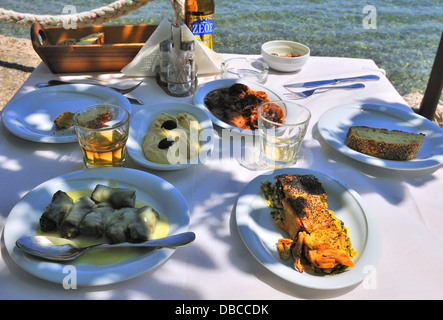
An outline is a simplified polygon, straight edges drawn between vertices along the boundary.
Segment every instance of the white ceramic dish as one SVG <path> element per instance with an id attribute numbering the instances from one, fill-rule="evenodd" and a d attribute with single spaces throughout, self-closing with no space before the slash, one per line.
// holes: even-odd
<path id="1" fill-rule="evenodd" d="M 236 83 L 241 83 L 247 85 L 251 89 L 257 91 L 262 91 L 266 92 L 270 100 L 285 100 L 285 97 L 283 95 L 272 89 L 263 85 L 246 81 L 239 79 L 222 79 L 209 82 L 199 87 L 194 94 L 194 104 L 205 109 L 208 113 L 213 123 L 223 128 L 236 132 L 243 134 L 258 135 L 258 130 L 241 129 L 224 122 L 214 116 L 207 108 L 204 102 L 205 96 L 210 92 L 216 89 L 228 87 Z"/>
<path id="2" fill-rule="evenodd" d="M 131 121 L 129 137 L 127 143 L 127 150 L 130 156 L 139 164 L 145 167 L 158 170 L 174 170 L 183 169 L 196 164 L 203 163 L 210 155 L 212 151 L 214 142 L 213 129 L 211 120 L 205 110 L 190 104 L 178 103 L 164 103 L 146 107 L 135 113 Z M 197 157 L 190 159 L 189 163 L 169 164 L 162 164 L 153 162 L 146 159 L 142 150 L 143 138 L 148 131 L 151 124 L 154 119 L 159 116 L 163 111 L 174 116 L 184 112 L 188 113 L 196 117 L 200 123 L 201 129 L 199 138 L 201 149 Z"/>
<path id="3" fill-rule="evenodd" d="M 305 45 L 297 42 L 285 40 L 275 40 L 264 43 L 261 48 L 261 54 L 264 60 L 272 69 L 283 72 L 294 72 L 301 69 L 305 65 L 308 60 L 310 56 L 310 49 Z M 300 56 L 296 57 L 283 57 L 274 55 L 272 54 L 284 55 L 289 53 L 296 53 Z"/>
<path id="4" fill-rule="evenodd" d="M 404 170 L 416 170 L 427 169 L 439 166 L 443 163 L 443 130 L 434 123 L 423 117 L 416 114 L 410 109 L 403 109 L 377 104 L 360 104 L 355 104 L 343 105 L 331 109 L 324 113 L 320 118 L 318 122 L 318 127 L 320 134 L 325 141 L 335 149 L 349 157 L 364 163 L 375 166 L 389 169 Z M 346 146 L 346 135 L 348 127 L 362 125 L 378 128 L 394 129 L 418 133 L 424 133 L 426 136 L 415 158 L 407 161 L 402 161 L 386 160 L 363 154 L 356 151 Z"/>
<path id="5" fill-rule="evenodd" d="M 13 260 L 26 271 L 40 278 L 60 284 L 67 275 L 64 269 L 67 265 L 76 267 L 76 284 L 80 286 L 96 286 L 119 282 L 134 277 L 154 268 L 162 263 L 171 256 L 175 249 L 171 248 L 164 248 L 130 257 L 116 263 L 100 265 L 80 264 L 76 260 L 65 263 L 43 260 L 26 254 L 15 245 L 16 240 L 22 236 L 34 235 L 38 228 L 39 219 L 46 206 L 51 202 L 52 195 L 58 190 L 69 191 L 95 187 L 98 183 L 126 188 L 136 188 L 136 199 L 149 203 L 158 211 L 166 216 L 169 222 L 169 235 L 188 231 L 190 216 L 187 204 L 180 192 L 168 182 L 156 176 L 138 170 L 123 168 L 96 168 L 71 173 L 49 180 L 35 188 L 26 195 L 14 206 L 9 215 L 4 230 L 4 240 L 6 248 Z"/>
<path id="6" fill-rule="evenodd" d="M 281 278 L 298 285 L 316 289 L 339 289 L 354 285 L 362 281 L 370 272 L 369 267 L 375 268 L 381 255 L 382 247 L 382 234 L 377 219 L 370 208 L 356 192 L 334 179 L 314 170 L 291 168 L 287 168 L 267 172 L 255 178 L 247 185 L 238 198 L 235 208 L 235 216 L 238 229 L 242 239 L 254 257 L 266 268 Z M 327 194 L 329 208 L 335 212 L 336 217 L 342 220 L 346 227 L 350 228 L 349 233 L 353 247 L 359 254 L 353 258 L 354 266 L 342 273 L 333 276 L 310 273 L 306 271 L 300 273 L 293 267 L 293 258 L 286 262 L 281 261 L 276 247 L 277 239 L 288 236 L 274 222 L 270 213 L 271 211 L 261 193 L 260 188 L 260 183 L 266 181 L 275 181 L 274 176 L 282 174 L 313 174 L 320 180 Z"/>
<path id="7" fill-rule="evenodd" d="M 53 122 L 56 117 L 63 112 L 69 111 L 74 113 L 84 107 L 97 104 L 111 104 L 118 105 L 125 108 L 131 113 L 131 105 L 126 97 L 111 89 L 103 87 L 86 84 L 68 84 L 48 87 L 32 91 L 10 101 L 4 109 L 2 113 L 2 119 L 5 126 L 10 132 L 24 139 L 37 142 L 50 143 L 64 143 L 77 142 L 77 138 L 73 127 L 66 129 L 56 130 Z"/>

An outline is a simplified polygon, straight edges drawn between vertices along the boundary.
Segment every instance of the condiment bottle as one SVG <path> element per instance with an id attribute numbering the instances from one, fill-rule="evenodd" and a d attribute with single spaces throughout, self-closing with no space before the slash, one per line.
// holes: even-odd
<path id="1" fill-rule="evenodd" d="M 213 49 L 213 42 L 214 24 L 213 20 L 215 11 L 215 5 L 214 0 L 185 0 L 185 23 L 197 39 L 211 49 Z"/>

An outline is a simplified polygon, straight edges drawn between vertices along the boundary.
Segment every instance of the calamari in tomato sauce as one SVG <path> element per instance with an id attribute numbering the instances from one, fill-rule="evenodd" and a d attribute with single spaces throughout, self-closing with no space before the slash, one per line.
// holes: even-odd
<path id="1" fill-rule="evenodd" d="M 258 128 L 257 123 L 257 109 L 260 104 L 270 101 L 265 92 L 252 90 L 246 85 L 237 83 L 227 88 L 222 88 L 211 91 L 205 96 L 204 101 L 205 104 L 210 111 L 215 117 L 224 122 L 239 128 L 244 129 L 256 130 Z"/>

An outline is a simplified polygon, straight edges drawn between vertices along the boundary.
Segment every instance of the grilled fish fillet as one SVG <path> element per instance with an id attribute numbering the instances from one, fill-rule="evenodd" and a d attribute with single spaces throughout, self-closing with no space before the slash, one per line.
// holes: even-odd
<path id="1" fill-rule="evenodd" d="M 277 181 L 275 185 L 268 183 L 262 185 L 262 189 L 268 199 L 274 197 L 272 203 L 281 202 L 280 206 L 275 206 L 274 219 L 278 226 L 288 233 L 290 239 L 280 239 L 278 247 L 280 256 L 287 256 L 288 243 L 292 244 L 291 249 L 295 262 L 295 267 L 299 272 L 303 272 L 305 264 L 311 267 L 316 271 L 326 273 L 335 273 L 340 272 L 353 265 L 351 258 L 356 255 L 342 222 L 334 216 L 334 212 L 328 209 L 326 192 L 318 179 L 312 175 L 280 175 L 275 177 Z"/>
<path id="2" fill-rule="evenodd" d="M 284 174 L 276 176 L 277 181 L 277 185 L 281 186 L 283 192 L 286 198 L 298 197 L 317 196 L 322 200 L 326 202 L 327 196 L 325 191 L 322 185 L 318 179 L 313 175 L 291 175 Z"/>

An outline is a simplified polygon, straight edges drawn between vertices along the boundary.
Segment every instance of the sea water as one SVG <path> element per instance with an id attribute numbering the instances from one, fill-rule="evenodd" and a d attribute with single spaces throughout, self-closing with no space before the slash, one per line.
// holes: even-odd
<path id="1" fill-rule="evenodd" d="M 313 56 L 351 57 L 373 59 L 378 66 L 383 69 L 400 94 L 406 94 L 412 91 L 423 92 L 428 80 L 443 27 L 443 0 L 376 0 L 366 1 L 336 0 L 235 0 L 215 0 L 216 8 L 214 22 L 214 51 L 222 53 L 260 54 L 261 43 L 276 39 L 286 39 L 301 42 L 309 46 Z M 94 0 L 69 2 L 57 0 L 0 0 L 0 8 L 25 13 L 61 15 L 66 5 L 74 5 L 76 12 L 83 12 L 107 5 L 115 0 Z M 158 23 L 165 17 L 174 20 L 174 14 L 169 0 L 156 0 L 125 16 L 110 22 L 110 24 L 125 24 Z M 0 35 L 29 38 L 29 28 L 0 22 Z"/>

